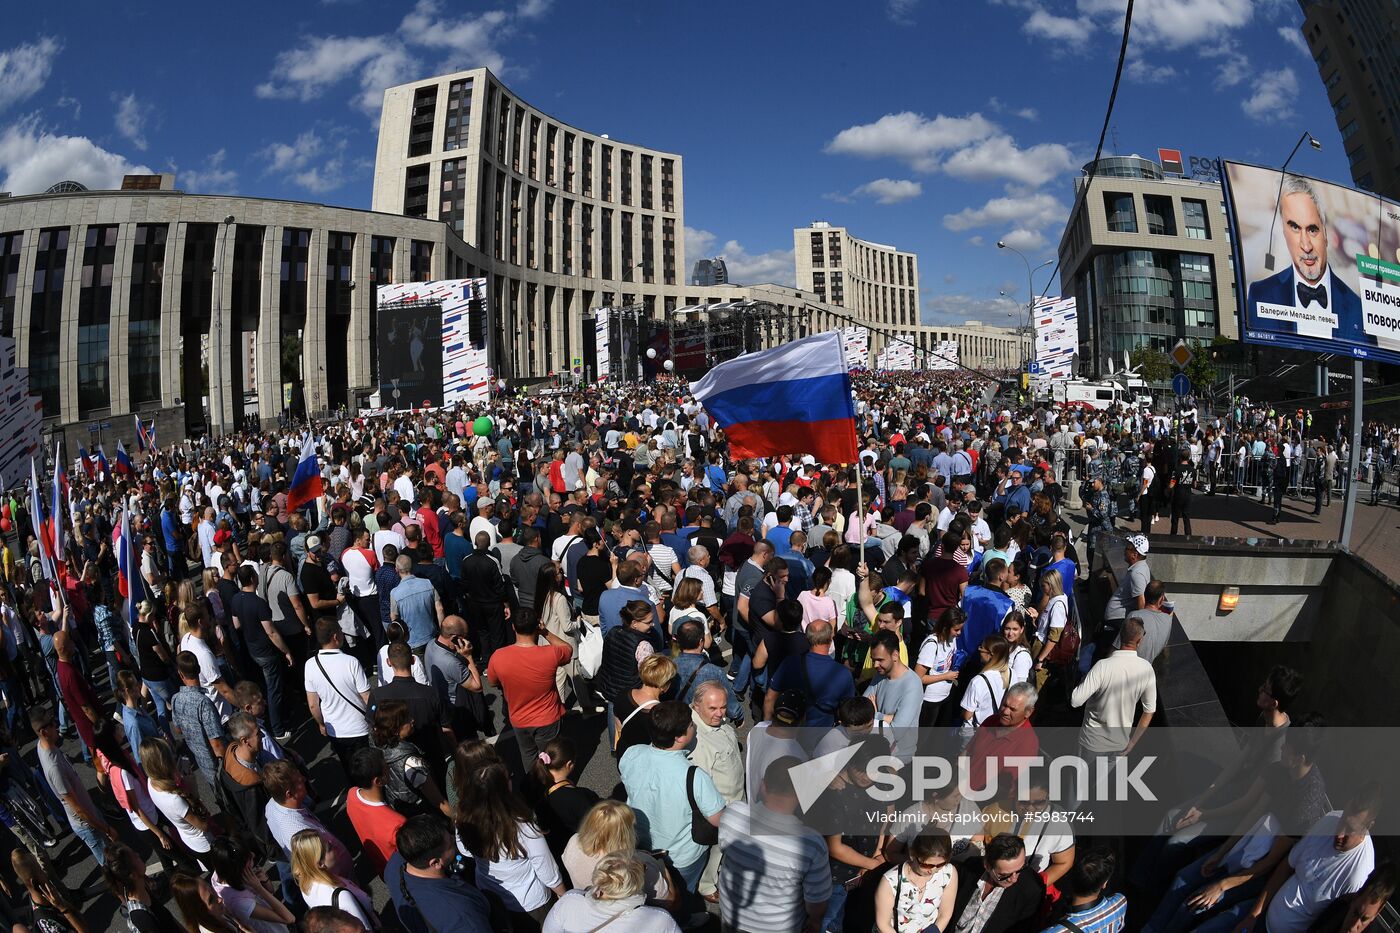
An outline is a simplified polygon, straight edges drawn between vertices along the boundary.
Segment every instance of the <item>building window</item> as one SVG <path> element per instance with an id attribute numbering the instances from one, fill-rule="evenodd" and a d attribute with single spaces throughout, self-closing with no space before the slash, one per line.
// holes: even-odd
<path id="1" fill-rule="evenodd" d="M 113 270 L 118 229 L 116 225 L 88 227 L 85 235 L 78 309 L 78 397 L 80 416 L 85 416 L 91 411 L 107 408 L 110 404 L 109 367 L 109 332 L 111 312 Z"/>
<path id="2" fill-rule="evenodd" d="M 431 273 L 433 249 L 433 243 L 428 241 L 413 240 L 411 244 L 409 262 L 409 282 L 425 282 L 431 280 Z"/>
<path id="3" fill-rule="evenodd" d="M 442 149 L 448 151 L 466 148 L 469 142 L 470 116 L 472 100 L 472 79 L 454 80 L 449 86 L 446 123 Z"/>
<path id="4" fill-rule="evenodd" d="M 441 162 L 441 181 L 440 185 L 441 209 L 438 214 L 438 219 L 448 223 L 459 236 L 464 236 L 467 174 L 467 159 L 448 159 Z"/>
<path id="5" fill-rule="evenodd" d="M 1105 210 L 1107 217 L 1107 225 L 1110 232 L 1134 233 L 1138 231 L 1133 198 L 1131 194 L 1105 192 L 1104 197 Z"/>
<path id="6" fill-rule="evenodd" d="M 648 214 L 644 214 L 641 218 L 642 255 L 641 266 L 643 281 L 650 284 L 654 282 L 654 218 Z"/>
<path id="7" fill-rule="evenodd" d="M 671 218 L 663 218 L 663 262 L 664 284 L 671 285 L 676 285 L 676 266 L 675 221 Z"/>
<path id="8" fill-rule="evenodd" d="M 437 85 L 429 85 L 415 90 L 410 123 L 408 150 L 407 154 L 410 158 L 430 154 L 432 146 L 432 134 L 436 109 Z"/>
<path id="9" fill-rule="evenodd" d="M 594 143 L 590 140 L 585 139 L 583 143 L 583 164 L 582 168 L 583 174 L 582 194 L 586 197 L 593 197 L 593 165 Z"/>
<path id="10" fill-rule="evenodd" d="M 407 167 L 405 174 L 404 214 L 409 217 L 424 218 L 428 216 L 428 193 L 430 165 L 426 164 Z"/>
<path id="11" fill-rule="evenodd" d="M 558 133 L 558 127 L 550 123 L 547 127 L 545 148 L 546 160 L 545 170 L 547 183 L 558 187 L 559 181 L 556 169 L 556 152 Z"/>
<path id="12" fill-rule="evenodd" d="M 349 315 L 351 308 L 352 263 L 355 238 L 353 233 L 329 232 L 326 238 L 327 242 L 325 264 L 325 311 L 331 315 Z"/>
<path id="13" fill-rule="evenodd" d="M 564 190 L 571 193 L 575 191 L 575 182 L 574 175 L 575 169 L 574 148 L 576 140 L 576 135 L 565 131 L 564 138 L 564 169 L 563 184 Z"/>
<path id="14" fill-rule="evenodd" d="M 634 281 L 634 255 L 633 232 L 635 215 L 629 212 L 621 212 L 621 244 L 622 280 L 628 282 Z"/>
<path id="15" fill-rule="evenodd" d="M 1359 128 L 1356 120 L 1353 119 L 1341 128 L 1341 136 L 1344 142 L 1356 133 Z"/>
<path id="16" fill-rule="evenodd" d="M 539 117 L 531 115 L 530 120 L 530 128 L 528 140 L 529 148 L 527 161 L 529 177 L 539 181 L 538 166 L 539 141 L 541 121 Z"/>
<path id="17" fill-rule="evenodd" d="M 1347 153 L 1348 157 L 1349 167 L 1354 167 L 1365 158 L 1365 147 L 1362 145 Z"/>
<path id="18" fill-rule="evenodd" d="M 550 193 L 545 196 L 544 230 L 543 235 L 545 252 L 544 257 L 544 270 L 552 273 L 556 271 L 555 262 L 554 236 L 556 225 L 556 195 Z"/>
<path id="19" fill-rule="evenodd" d="M 1340 116 L 1342 112 L 1349 107 L 1349 95 L 1344 94 L 1333 103 L 1332 106 L 1336 115 Z"/>
<path id="20" fill-rule="evenodd" d="M 631 206 L 633 202 L 632 192 L 633 172 L 633 152 L 623 150 L 620 155 L 621 159 L 621 203 L 626 206 Z"/>
<path id="21" fill-rule="evenodd" d="M 607 201 L 613 201 L 613 148 L 609 146 L 601 146 L 603 177 L 601 199 Z"/>
<path id="22" fill-rule="evenodd" d="M 613 211 L 605 208 L 601 210 L 602 219 L 601 260 L 601 278 L 610 279 L 614 278 L 612 257 L 613 249 L 612 231 Z"/>
<path id="23" fill-rule="evenodd" d="M 159 401 L 161 397 L 160 352 L 161 300 L 168 228 L 165 224 L 137 225 L 132 248 L 131 283 L 129 302 L 128 361 L 130 399 L 132 409 L 140 405 Z"/>
<path id="24" fill-rule="evenodd" d="M 9 337 L 13 336 L 17 286 L 23 235 L 22 231 L 6 234 L 0 234 L 0 336 Z"/>
<path id="25" fill-rule="evenodd" d="M 653 210 L 653 157 L 649 155 L 641 155 L 641 205 L 644 210 Z"/>
<path id="26" fill-rule="evenodd" d="M 595 230 L 594 223 L 594 208 L 590 205 L 584 204 L 582 208 L 582 255 L 583 277 L 594 277 L 594 243 L 593 234 Z"/>
<path id="27" fill-rule="evenodd" d="M 1325 86 L 1326 90 L 1329 94 L 1337 85 L 1341 79 L 1340 69 L 1332 71 L 1334 72 L 1327 78 Z"/>
<path id="28" fill-rule="evenodd" d="M 1186 237 L 1196 239 L 1210 239 L 1209 224 L 1205 202 L 1196 200 L 1182 199 L 1182 208 Z"/>
<path id="29" fill-rule="evenodd" d="M 1171 198 L 1157 195 L 1144 195 L 1145 217 L 1149 234 L 1175 236 L 1176 232 L 1174 209 Z"/>
<path id="30" fill-rule="evenodd" d="M 666 212 L 674 212 L 675 208 L 674 175 L 674 161 L 669 159 L 662 159 L 661 184 L 662 189 L 661 204 L 661 209 Z"/>

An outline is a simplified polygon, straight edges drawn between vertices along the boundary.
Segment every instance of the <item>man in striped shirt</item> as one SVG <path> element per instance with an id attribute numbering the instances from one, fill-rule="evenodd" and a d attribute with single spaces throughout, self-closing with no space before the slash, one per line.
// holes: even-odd
<path id="1" fill-rule="evenodd" d="M 764 773 L 758 802 L 750 804 L 740 800 L 726 806 L 719 825 L 719 844 L 722 855 L 718 879 L 722 931 L 819 931 L 832 888 L 828 849 L 822 836 L 804 825 L 796 815 L 798 800 L 789 771 L 802 761 L 786 755 L 771 762 Z"/>
<path id="2" fill-rule="evenodd" d="M 1067 912 L 1060 915 L 1059 921 L 1048 926 L 1042 933 L 1120 933 L 1126 926 L 1126 898 L 1120 893 L 1108 894 L 1105 889 L 1114 873 L 1116 860 L 1112 851 L 1106 846 L 1095 846 L 1080 856 L 1065 877 L 1064 892 L 1067 896 Z"/>

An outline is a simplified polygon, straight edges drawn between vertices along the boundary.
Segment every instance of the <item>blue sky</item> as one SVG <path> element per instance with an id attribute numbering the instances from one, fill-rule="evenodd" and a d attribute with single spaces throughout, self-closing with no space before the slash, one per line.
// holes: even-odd
<path id="1" fill-rule="evenodd" d="M 1124 0 L 811 0 L 804 2 L 510 0 L 500 5 L 424 0 L 248 1 L 237 6 L 129 1 L 86 5 L 81 15 L 36 3 L 9 10 L 0 49 L 0 189 L 28 194 L 66 176 L 103 187 L 134 166 L 177 173 L 180 188 L 368 207 L 380 94 L 385 86 L 449 70 L 487 65 L 524 99 L 568 123 L 684 155 L 688 260 L 723 253 L 737 282 L 793 281 L 791 229 L 819 218 L 847 226 L 858 236 L 919 253 L 925 321 L 1011 323 L 1012 300 L 1025 301 L 1025 267 L 994 243 L 1004 236 L 1037 262 L 1052 256 L 1072 200 L 1072 179 L 1094 151 L 1118 48 Z M 1304 128 L 1321 138 L 1323 152 L 1302 149 L 1293 167 L 1318 177 L 1349 182 L 1344 153 L 1321 82 L 1297 30 L 1303 16 L 1294 0 L 1137 0 L 1130 56 L 1105 151 L 1154 155 L 1157 146 L 1278 165 Z"/>

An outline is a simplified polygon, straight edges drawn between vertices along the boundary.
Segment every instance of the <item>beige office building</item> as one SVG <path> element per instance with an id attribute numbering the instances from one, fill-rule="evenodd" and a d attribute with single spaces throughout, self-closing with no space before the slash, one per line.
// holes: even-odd
<path id="1" fill-rule="evenodd" d="M 885 327 L 912 327 L 920 324 L 917 256 L 893 247 L 858 239 L 845 228 L 818 221 L 807 227 L 793 230 L 797 288 L 814 293 L 820 301 L 848 309 L 851 315 L 866 322 Z"/>
<path id="2" fill-rule="evenodd" d="M 373 210 L 444 222 L 482 257 L 466 273 L 486 276 L 501 326 L 495 333 L 494 359 L 504 372 L 520 375 L 566 370 L 571 360 L 582 356 L 584 313 L 597 307 L 639 305 L 653 318 L 675 308 L 685 280 L 682 159 L 679 155 L 617 140 L 567 124 L 527 104 L 483 68 L 425 79 L 385 90 L 373 188 Z"/>
<path id="3" fill-rule="evenodd" d="M 1179 340 L 1208 344 L 1218 334 L 1235 340 L 1238 334 L 1231 246 L 1220 184 L 1166 176 L 1160 163 L 1136 155 L 1103 157 L 1090 186 L 1087 171 L 1076 180 L 1076 211 L 1068 221 L 1059 244 L 1061 295 L 1077 299 L 1081 365 L 1095 375 L 1107 372 L 1109 359 L 1121 361 L 1124 353 L 1144 345 L 1165 353 Z"/>

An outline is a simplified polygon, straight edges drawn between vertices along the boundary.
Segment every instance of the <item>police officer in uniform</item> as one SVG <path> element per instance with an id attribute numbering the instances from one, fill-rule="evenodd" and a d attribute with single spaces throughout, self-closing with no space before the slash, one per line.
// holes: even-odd
<path id="1" fill-rule="evenodd" d="M 1187 536 L 1191 536 L 1190 512 L 1194 488 L 1197 481 L 1198 469 L 1191 459 L 1189 448 L 1181 447 L 1178 457 L 1178 462 L 1170 482 L 1170 510 L 1171 517 L 1170 534 L 1176 537 L 1179 520 L 1184 526 L 1184 531 Z"/>
<path id="2" fill-rule="evenodd" d="M 1109 492 L 1102 476 L 1095 476 L 1091 482 L 1091 488 L 1085 500 L 1087 523 L 1086 533 L 1087 541 L 1088 566 L 1092 572 L 1097 537 L 1104 532 L 1112 532 L 1115 528 L 1115 522 L 1117 507 L 1115 499 Z"/>

